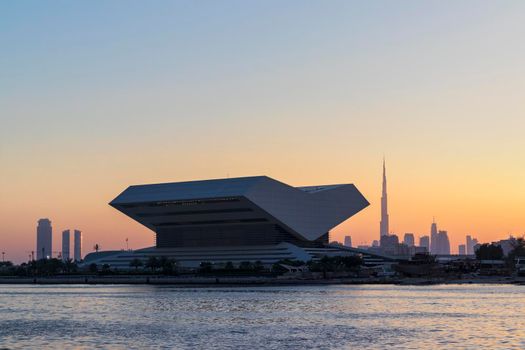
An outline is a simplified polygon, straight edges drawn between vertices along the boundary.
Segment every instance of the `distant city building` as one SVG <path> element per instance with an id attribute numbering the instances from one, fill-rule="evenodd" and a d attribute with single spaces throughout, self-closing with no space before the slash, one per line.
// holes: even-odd
<path id="1" fill-rule="evenodd" d="M 446 255 L 450 255 L 450 244 L 448 236 L 447 231 L 439 231 L 437 237 L 436 247 L 436 251 L 434 254 Z"/>
<path id="2" fill-rule="evenodd" d="M 403 241 L 403 243 L 409 247 L 415 246 L 415 241 L 414 234 L 412 233 L 405 233 Z"/>
<path id="3" fill-rule="evenodd" d="M 409 249 L 409 255 L 412 256 L 416 254 L 417 253 L 428 253 L 428 247 L 414 246 L 410 247 L 408 247 Z"/>
<path id="4" fill-rule="evenodd" d="M 438 234 L 437 225 L 434 219 L 432 225 L 431 223 L 430 242 L 430 252 L 433 254 L 438 254 Z"/>
<path id="5" fill-rule="evenodd" d="M 372 245 L 372 247 L 379 247 L 379 245 L 380 245 L 378 240 L 373 240 Z"/>
<path id="6" fill-rule="evenodd" d="M 36 250 L 37 260 L 43 259 L 47 259 L 52 257 L 52 229 L 51 222 L 48 218 L 38 220 L 37 233 L 37 246 Z"/>
<path id="7" fill-rule="evenodd" d="M 70 230 L 64 230 L 62 233 L 62 252 L 61 250 L 63 260 L 66 261 L 70 259 Z"/>
<path id="8" fill-rule="evenodd" d="M 502 249 L 505 256 L 506 256 L 514 249 L 514 245 L 517 239 L 511 236 L 508 239 L 492 242 L 494 245 L 499 245 Z M 476 242 L 477 244 L 477 239 Z"/>
<path id="9" fill-rule="evenodd" d="M 344 246 L 348 247 L 352 247 L 352 243 L 351 236 L 345 236 L 344 241 Z"/>
<path id="10" fill-rule="evenodd" d="M 398 236 L 394 234 L 390 235 L 381 236 L 380 245 L 381 251 L 386 254 L 391 255 L 397 255 L 398 248 L 399 242 Z"/>
<path id="11" fill-rule="evenodd" d="M 385 161 L 383 158 L 383 176 L 382 189 L 381 206 L 381 210 L 380 233 L 380 240 L 384 236 L 388 236 L 389 232 L 389 219 L 387 203 L 387 191 L 386 168 Z"/>
<path id="12" fill-rule="evenodd" d="M 422 247 L 426 248 L 427 252 L 430 252 L 430 237 L 428 236 L 421 236 L 419 240 L 419 246 Z"/>
<path id="13" fill-rule="evenodd" d="M 81 261 L 82 259 L 82 235 L 80 230 L 74 230 L 74 260 L 77 261 Z"/>
<path id="14" fill-rule="evenodd" d="M 358 249 L 367 250 L 371 248 L 370 246 L 366 245 L 358 245 L 357 247 Z"/>
<path id="15" fill-rule="evenodd" d="M 466 255 L 466 246 L 464 244 L 460 244 L 458 247 L 458 251 L 459 255 Z"/>
<path id="16" fill-rule="evenodd" d="M 466 238 L 466 251 L 467 255 L 471 255 L 475 254 L 475 247 L 478 243 L 478 240 L 475 238 L 473 238 L 469 235 L 467 235 Z"/>

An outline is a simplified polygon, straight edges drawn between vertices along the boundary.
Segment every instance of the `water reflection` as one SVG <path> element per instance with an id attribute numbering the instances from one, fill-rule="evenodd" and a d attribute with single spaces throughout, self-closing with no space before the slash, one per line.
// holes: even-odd
<path id="1" fill-rule="evenodd" d="M 37 347 L 54 348 L 98 348 L 115 349 L 174 348 L 180 349 L 191 348 L 228 349 L 241 348 L 296 349 L 397 348 L 404 349 L 441 348 L 492 349 L 525 348 L 524 287 L 506 285 L 412 286 L 322 286 L 235 288 L 178 288 L 167 286 L 29 286 L 0 286 L 0 347 L 15 348 Z"/>

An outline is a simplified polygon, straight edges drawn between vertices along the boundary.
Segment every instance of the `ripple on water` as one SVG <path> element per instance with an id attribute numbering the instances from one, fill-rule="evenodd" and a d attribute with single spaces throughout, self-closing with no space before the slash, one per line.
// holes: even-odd
<path id="1" fill-rule="evenodd" d="M 379 349 L 489 348 L 494 349 L 525 348 L 525 318 L 522 314 L 525 299 L 523 287 L 503 285 L 433 286 L 418 287 L 404 286 L 312 286 L 240 288 L 195 288 L 183 289 L 165 286 L 16 286 L 0 286 L 0 348 L 71 348 L 140 349 L 149 348 L 184 349 L 188 348 L 215 349 L 261 348 L 270 349 L 341 349 L 356 348 Z"/>

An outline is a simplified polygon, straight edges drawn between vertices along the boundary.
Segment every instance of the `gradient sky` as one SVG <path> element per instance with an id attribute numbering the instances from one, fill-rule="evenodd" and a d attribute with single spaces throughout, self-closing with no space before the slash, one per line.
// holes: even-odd
<path id="1" fill-rule="evenodd" d="M 334 230 L 332 240 L 351 234 L 355 244 L 369 243 L 379 235 L 381 160 L 386 155 L 389 185 L 390 227 L 396 233 L 428 234 L 433 215 L 440 229 L 448 230 L 454 252 L 467 233 L 487 242 L 525 233 L 525 3 L 520 1 L 57 1 L 0 1 L 0 248 L 9 260 L 22 261 L 35 247 L 36 221 L 45 216 L 53 221 L 55 250 L 60 250 L 60 232 L 67 228 L 83 230 L 85 253 L 97 242 L 104 249 L 123 249 L 127 237 L 133 249 L 153 245 L 153 234 L 106 204 L 130 184 L 150 183 L 266 174 L 294 186 L 354 182 L 372 205 Z"/>

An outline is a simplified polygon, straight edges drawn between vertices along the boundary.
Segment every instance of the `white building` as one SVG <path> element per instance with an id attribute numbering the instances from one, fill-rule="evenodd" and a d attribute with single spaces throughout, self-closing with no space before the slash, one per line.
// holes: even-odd
<path id="1" fill-rule="evenodd" d="M 265 176 L 249 177 L 131 186 L 114 199 L 110 205 L 153 231 L 156 236 L 156 246 L 132 251 L 103 251 L 86 255 L 84 264 L 107 264 L 120 269 L 129 268 L 129 262 L 136 258 L 144 261 L 153 256 L 177 259 L 181 266 L 192 268 L 204 261 L 219 264 L 230 262 L 237 264 L 243 261 L 258 261 L 267 266 L 280 260 L 291 259 L 307 261 L 329 253 L 363 254 L 355 248 L 329 245 L 329 231 L 367 206 L 368 202 L 353 184 L 345 184 L 293 187 Z"/>

